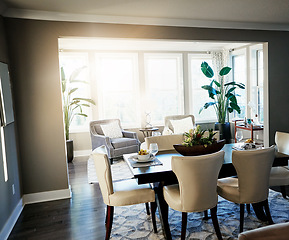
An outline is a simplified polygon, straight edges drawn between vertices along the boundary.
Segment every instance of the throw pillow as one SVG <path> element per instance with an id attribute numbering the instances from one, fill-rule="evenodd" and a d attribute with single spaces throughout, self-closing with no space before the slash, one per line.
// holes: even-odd
<path id="1" fill-rule="evenodd" d="M 194 124 L 193 126 L 192 118 L 190 117 L 186 117 L 188 118 L 184 118 L 179 120 L 170 120 L 170 121 L 172 125 L 174 130 L 174 134 L 184 134 L 182 133 L 187 132 L 191 129 L 195 128 Z"/>
<path id="2" fill-rule="evenodd" d="M 105 136 L 112 138 L 119 138 L 123 137 L 122 131 L 117 121 L 115 121 L 108 124 L 102 125 L 101 124 L 101 128 Z"/>

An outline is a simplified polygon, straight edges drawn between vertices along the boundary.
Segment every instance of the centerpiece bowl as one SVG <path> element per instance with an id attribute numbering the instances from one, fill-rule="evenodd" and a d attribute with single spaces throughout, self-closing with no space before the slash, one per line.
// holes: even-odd
<path id="1" fill-rule="evenodd" d="M 194 156 L 208 154 L 220 151 L 223 147 L 225 144 L 225 139 L 221 140 L 209 145 L 201 145 L 185 146 L 181 144 L 177 144 L 173 145 L 176 151 L 184 156 Z"/>

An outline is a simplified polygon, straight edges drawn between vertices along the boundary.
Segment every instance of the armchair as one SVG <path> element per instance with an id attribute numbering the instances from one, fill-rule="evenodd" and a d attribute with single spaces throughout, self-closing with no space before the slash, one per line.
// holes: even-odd
<path id="1" fill-rule="evenodd" d="M 105 120 L 90 121 L 90 132 L 91 138 L 92 150 L 103 145 L 105 146 L 107 151 L 108 157 L 112 162 L 113 158 L 120 157 L 124 154 L 136 152 L 139 150 L 140 143 L 137 136 L 136 132 L 124 131 L 121 127 L 119 119 L 107 119 Z M 113 138 L 105 135 L 102 128 L 102 125 L 107 125 L 113 123 L 118 123 L 115 125 L 119 126 L 120 131 L 122 136 Z"/>

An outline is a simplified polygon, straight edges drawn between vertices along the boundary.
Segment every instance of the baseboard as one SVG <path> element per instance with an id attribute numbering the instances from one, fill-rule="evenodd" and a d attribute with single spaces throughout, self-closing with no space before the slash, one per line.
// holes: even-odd
<path id="1" fill-rule="evenodd" d="M 89 156 L 92 152 L 92 150 L 77 150 L 79 151 L 74 151 L 74 157 L 80 157 Z"/>
<path id="2" fill-rule="evenodd" d="M 23 199 L 20 199 L 18 203 L 7 221 L 0 233 L 0 239 L 7 240 L 9 236 L 20 215 L 24 207 Z"/>
<path id="3" fill-rule="evenodd" d="M 57 200 L 71 198 L 72 193 L 71 192 L 70 185 L 68 189 L 66 189 L 51 191 L 44 192 L 29 194 L 24 194 L 23 196 L 23 200 L 24 204 L 29 204 L 43 202 Z"/>

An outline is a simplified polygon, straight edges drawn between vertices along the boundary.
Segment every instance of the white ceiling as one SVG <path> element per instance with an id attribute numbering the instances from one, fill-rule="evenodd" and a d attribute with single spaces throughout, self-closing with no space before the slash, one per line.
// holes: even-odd
<path id="1" fill-rule="evenodd" d="M 99 22 L 159 25 L 188 26 L 238 28 L 284 30 L 289 30 L 289 0 L 65 0 L 2 0 L 5 6 L 0 6 L 3 15 L 9 17 L 14 17 L 49 20 L 74 21 Z"/>

